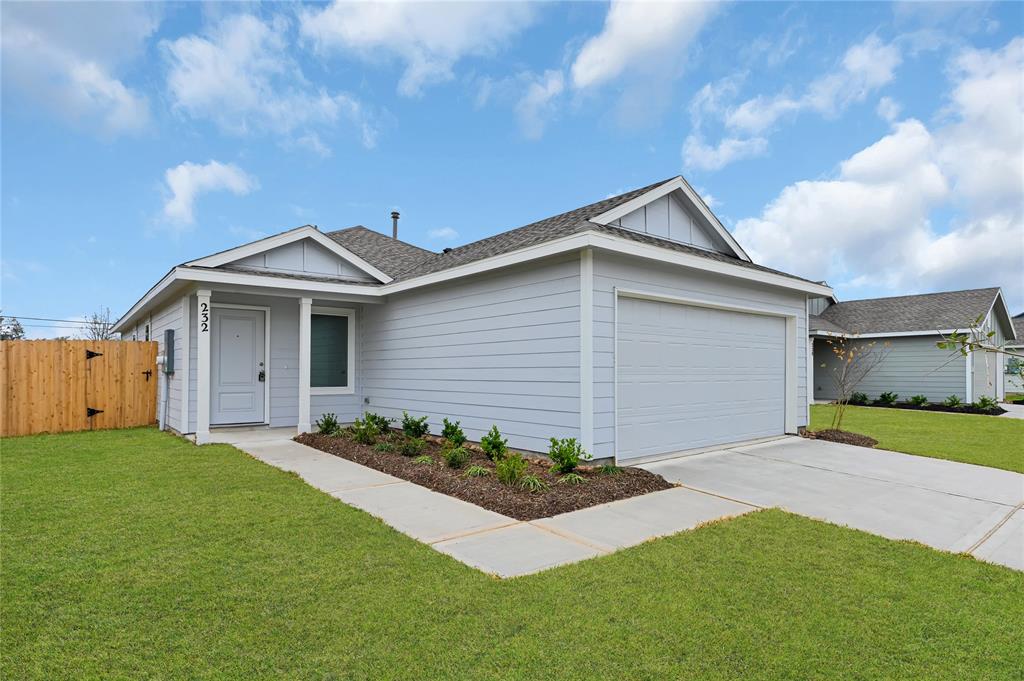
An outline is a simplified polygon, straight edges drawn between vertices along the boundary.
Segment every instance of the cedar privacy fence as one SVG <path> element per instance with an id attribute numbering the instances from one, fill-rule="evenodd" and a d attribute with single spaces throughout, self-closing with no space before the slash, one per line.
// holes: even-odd
<path id="1" fill-rule="evenodd" d="M 45 432 L 58 432 L 130 427 L 155 423 L 157 398 L 157 341 L 16 340 L 0 342 L 0 436 L 14 436 Z"/>

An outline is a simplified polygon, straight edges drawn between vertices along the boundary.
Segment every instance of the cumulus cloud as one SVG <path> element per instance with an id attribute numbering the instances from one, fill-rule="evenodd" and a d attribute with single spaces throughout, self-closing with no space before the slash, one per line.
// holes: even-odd
<path id="1" fill-rule="evenodd" d="M 737 160 L 754 157 L 761 155 L 767 150 L 767 140 L 761 137 L 743 138 L 728 137 L 721 139 L 717 145 L 713 146 L 706 144 L 698 134 L 690 134 L 685 141 L 683 148 L 683 160 L 686 167 L 702 170 L 718 170 Z"/>
<path id="2" fill-rule="evenodd" d="M 836 179 L 801 181 L 787 187 L 757 217 L 741 220 L 735 229 L 737 238 L 758 261 L 868 295 L 996 285 L 1003 286 L 1014 305 L 1024 304 L 1024 178 L 1020 177 L 1024 162 L 1024 86 L 1018 77 L 1024 67 L 1024 39 L 1016 39 L 997 51 L 965 50 L 953 62 L 950 73 L 953 80 L 947 123 L 933 132 L 919 121 L 911 118 L 895 124 L 891 133 L 840 163 Z M 936 226 L 932 217 L 939 211 L 952 215 L 947 224 Z"/>
<path id="3" fill-rule="evenodd" d="M 440 228 L 432 229 L 428 231 L 428 236 L 431 240 L 440 241 L 445 241 L 450 242 L 456 240 L 459 236 L 457 231 L 450 227 L 444 227 Z"/>
<path id="4" fill-rule="evenodd" d="M 405 96 L 419 96 L 426 87 L 453 79 L 454 65 L 467 56 L 490 56 L 531 23 L 535 16 L 534 7 L 526 3 L 458 2 L 385 2 L 377 3 L 347 2 L 339 0 L 324 8 L 302 10 L 300 14 L 300 33 L 320 52 L 338 51 L 354 55 L 367 61 L 376 61 L 384 57 L 404 61 L 405 70 L 398 84 L 398 92 Z"/>
<path id="5" fill-rule="evenodd" d="M 523 133 L 528 139 L 538 139 L 542 136 L 547 122 L 554 113 L 554 103 L 556 99 L 564 90 L 564 78 L 562 72 L 557 70 L 549 70 L 537 76 L 529 75 L 525 93 L 516 106 L 516 115 Z"/>
<path id="6" fill-rule="evenodd" d="M 882 118 L 891 123 L 899 118 L 902 108 L 900 104 L 888 96 L 885 96 L 880 99 L 876 108 L 877 114 Z"/>
<path id="7" fill-rule="evenodd" d="M 247 195 L 259 187 L 257 179 L 233 164 L 225 164 L 212 160 L 204 164 L 186 162 L 165 171 L 165 179 L 168 195 L 163 208 L 164 215 L 170 224 L 179 227 L 186 227 L 194 224 L 194 209 L 196 201 L 201 194 L 217 191 L 227 191 L 237 195 Z"/>
<path id="8" fill-rule="evenodd" d="M 237 134 L 260 132 L 280 135 L 297 146 L 303 146 L 322 156 L 329 155 L 329 150 L 313 129 L 330 127 L 340 121 L 346 121 L 357 129 L 363 145 L 368 148 L 375 146 L 377 131 L 363 104 L 353 96 L 343 92 L 333 93 L 308 83 L 297 63 L 289 54 L 288 21 L 280 16 L 267 20 L 248 14 L 228 15 L 209 28 L 204 35 L 191 35 L 161 43 L 168 65 L 167 88 L 169 97 L 175 109 L 191 117 L 211 120 L 226 132 Z"/>
<path id="9" fill-rule="evenodd" d="M 138 54 L 160 23 L 159 10 L 155 5 L 83 2 L 62 4 L 57 12 L 50 3 L 3 3 L 1 35 L 4 80 L 56 114 L 103 136 L 136 133 L 146 128 L 150 117 L 148 101 L 145 95 L 124 84 L 119 75 Z"/>

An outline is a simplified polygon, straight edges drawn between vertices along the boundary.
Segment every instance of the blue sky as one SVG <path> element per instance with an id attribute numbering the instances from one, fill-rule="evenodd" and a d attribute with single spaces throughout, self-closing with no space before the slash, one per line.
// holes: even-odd
<path id="1" fill-rule="evenodd" d="M 5 314 L 72 319 L 107 305 L 118 316 L 174 264 L 305 223 L 327 230 L 361 224 L 387 232 L 392 208 L 402 211 L 401 237 L 433 250 L 470 241 L 676 174 L 687 177 L 758 262 L 832 283 L 841 299 L 997 285 L 1005 288 L 1015 312 L 1024 309 L 1024 37 L 1024 15 L 1019 4 L 606 4 L 117 4 L 2 4 L 2 307 Z M 53 335 L 56 330 L 30 326 L 30 335 Z"/>

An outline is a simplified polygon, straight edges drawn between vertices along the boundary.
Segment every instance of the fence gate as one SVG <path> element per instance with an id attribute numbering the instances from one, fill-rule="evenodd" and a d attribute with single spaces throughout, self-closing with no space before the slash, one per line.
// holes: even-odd
<path id="1" fill-rule="evenodd" d="M 157 341 L 18 340 L 0 342 L 0 436 L 12 436 L 46 432 L 58 432 L 138 426 L 156 423 L 157 385 Z"/>

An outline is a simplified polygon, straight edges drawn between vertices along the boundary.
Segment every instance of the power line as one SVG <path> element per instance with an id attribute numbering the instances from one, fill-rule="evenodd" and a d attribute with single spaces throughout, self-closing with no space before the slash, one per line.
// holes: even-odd
<path id="1" fill-rule="evenodd" d="M 75 320 L 51 318 L 45 318 L 26 316 L 3 314 L 5 315 L 0 315 L 6 319 L 16 319 L 21 320 L 23 319 L 37 321 L 44 321 L 59 322 L 77 324 L 85 324 L 100 323 L 113 325 L 113 322 L 105 322 L 99 319 L 95 322 L 88 320 L 83 320 L 79 319 Z"/>

